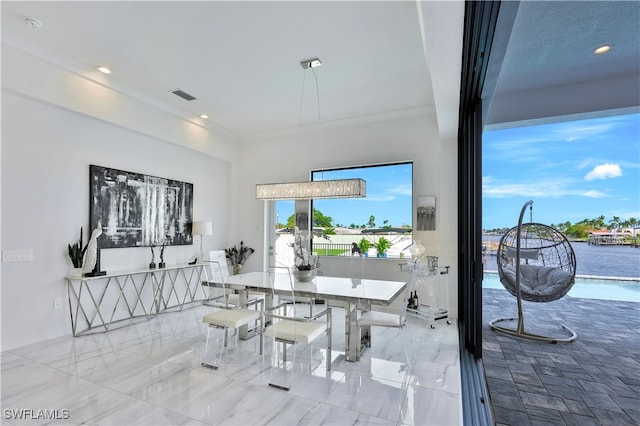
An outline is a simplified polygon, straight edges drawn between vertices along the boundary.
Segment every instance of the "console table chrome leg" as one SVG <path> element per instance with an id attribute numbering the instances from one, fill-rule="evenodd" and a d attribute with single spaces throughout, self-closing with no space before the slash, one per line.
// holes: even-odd
<path id="1" fill-rule="evenodd" d="M 99 328 L 106 333 L 117 323 L 138 318 L 149 318 L 165 311 L 169 307 L 177 307 L 182 310 L 185 304 L 203 301 L 207 298 L 206 291 L 202 291 L 203 298 L 198 301 L 197 292 L 190 289 L 200 285 L 200 279 L 203 274 L 203 264 L 169 267 L 164 270 L 145 270 L 117 273 L 96 277 L 66 276 L 72 332 L 74 337 L 96 331 L 90 331 Z M 177 272 L 170 279 L 168 300 L 164 300 L 166 275 L 171 271 Z M 184 285 L 186 290 L 183 298 L 178 295 L 183 292 L 181 286 L 179 292 L 176 287 Z M 185 273 L 184 269 L 192 270 L 190 274 Z M 171 300 L 171 296 L 175 296 L 175 304 Z"/>

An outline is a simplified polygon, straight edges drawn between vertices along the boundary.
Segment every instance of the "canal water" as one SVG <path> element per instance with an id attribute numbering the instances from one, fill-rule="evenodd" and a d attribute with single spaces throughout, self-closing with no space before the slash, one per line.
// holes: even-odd
<path id="1" fill-rule="evenodd" d="M 582 275 L 604 277 L 616 277 L 640 279 L 640 248 L 636 248 L 629 246 L 602 246 L 579 242 L 572 242 L 571 244 L 576 256 L 576 275 Z M 497 271 L 497 260 L 495 255 L 486 255 L 484 262 L 484 269 L 487 271 Z M 483 241 L 494 241 L 499 242 L 501 236 L 487 235 L 483 235 Z"/>
<path id="2" fill-rule="evenodd" d="M 591 245 L 587 243 L 575 242 L 571 244 L 576 256 L 576 282 L 567 295 L 573 297 L 640 302 L 640 248 L 635 248 L 628 246 L 603 246 Z M 487 255 L 484 260 L 484 271 L 483 288 L 503 288 L 499 280 L 497 272 L 497 260 L 495 255 Z M 490 236 L 484 235 L 483 241 L 499 241 L 500 236 Z"/>

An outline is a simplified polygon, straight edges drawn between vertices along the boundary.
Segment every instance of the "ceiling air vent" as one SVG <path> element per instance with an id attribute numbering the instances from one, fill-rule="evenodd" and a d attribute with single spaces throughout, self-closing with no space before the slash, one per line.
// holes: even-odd
<path id="1" fill-rule="evenodd" d="M 170 91 L 174 94 L 188 101 L 191 101 L 196 99 L 195 97 L 179 89 L 174 89 L 176 90 Z"/>

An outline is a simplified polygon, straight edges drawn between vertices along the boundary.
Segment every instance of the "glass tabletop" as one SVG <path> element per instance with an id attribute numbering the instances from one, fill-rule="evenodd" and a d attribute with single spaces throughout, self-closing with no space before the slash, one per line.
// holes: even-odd
<path id="1" fill-rule="evenodd" d="M 388 305 L 399 295 L 404 291 L 407 282 L 366 279 L 356 279 L 340 277 L 318 276 L 314 280 L 307 282 L 293 281 L 294 293 L 298 296 L 330 300 L 342 300 L 352 302 L 366 301 L 377 305 Z M 250 272 L 231 276 L 226 279 L 226 285 L 230 287 L 243 288 L 253 290 L 267 290 L 271 289 L 268 272 Z M 275 293 L 285 293 L 290 291 L 289 276 L 283 273 L 276 273 L 274 287 Z"/>

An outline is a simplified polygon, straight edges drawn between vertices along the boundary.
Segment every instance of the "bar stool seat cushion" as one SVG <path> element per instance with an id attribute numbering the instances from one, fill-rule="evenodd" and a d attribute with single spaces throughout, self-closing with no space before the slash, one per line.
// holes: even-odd
<path id="1" fill-rule="evenodd" d="M 327 330 L 327 323 L 323 321 L 321 322 L 309 321 L 311 322 L 286 320 L 281 320 L 274 324 L 267 327 L 265 333 L 271 337 L 292 342 L 308 344 Z"/>
<path id="2" fill-rule="evenodd" d="M 395 327 L 399 327 L 402 325 L 400 323 L 401 319 L 400 315 L 396 314 L 389 313 L 376 311 L 369 311 L 362 314 L 358 320 L 359 326 L 372 326 Z"/>
<path id="3" fill-rule="evenodd" d="M 203 316 L 202 321 L 204 323 L 220 327 L 237 328 L 250 322 L 257 320 L 260 316 L 260 311 L 238 309 L 238 310 L 221 309 Z"/>

